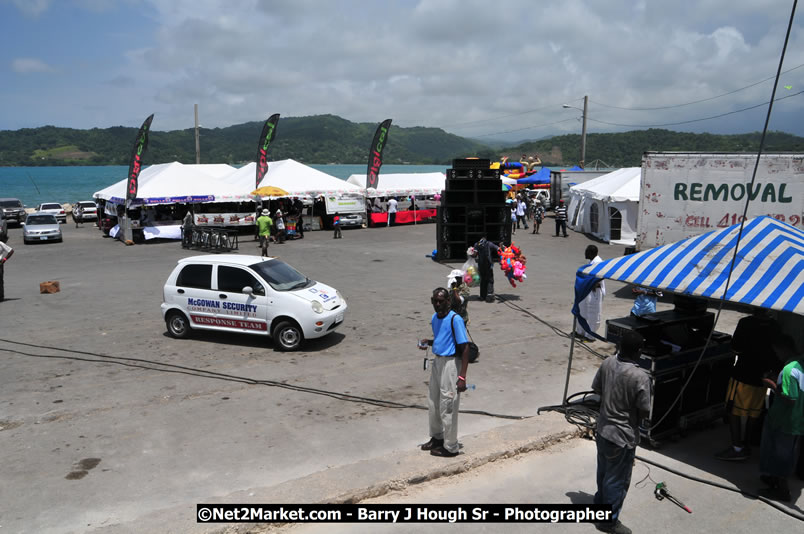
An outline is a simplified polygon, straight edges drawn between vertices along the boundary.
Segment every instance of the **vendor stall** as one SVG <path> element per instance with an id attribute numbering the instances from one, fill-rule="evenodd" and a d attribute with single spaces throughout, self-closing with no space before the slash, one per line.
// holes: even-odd
<path id="1" fill-rule="evenodd" d="M 722 300 L 741 305 L 768 309 L 799 316 L 804 312 L 804 231 L 764 215 L 747 221 L 742 228 L 739 224 L 645 251 L 580 267 L 576 275 L 576 303 L 573 309 L 577 322 L 588 330 L 578 304 L 599 279 L 616 280 L 675 294 L 675 309 L 640 316 L 607 320 L 606 340 L 616 344 L 626 330 L 638 331 L 646 341 L 639 363 L 649 372 L 653 386 L 649 424 L 642 433 L 652 442 L 666 435 L 682 431 L 693 424 L 710 422 L 720 417 L 724 410 L 725 389 L 734 358 L 729 345 L 730 335 L 715 331 L 715 315 L 706 311 L 707 299 Z M 801 336 L 800 328 L 791 337 Z M 572 359 L 573 337 L 570 353 L 570 366 Z"/>

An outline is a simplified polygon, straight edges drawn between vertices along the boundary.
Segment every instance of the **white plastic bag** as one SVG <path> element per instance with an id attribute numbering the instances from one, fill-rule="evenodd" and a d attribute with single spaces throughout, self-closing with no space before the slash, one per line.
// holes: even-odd
<path id="1" fill-rule="evenodd" d="M 462 269 L 464 273 L 463 278 L 464 282 L 467 286 L 472 287 L 479 285 L 480 280 L 476 259 L 470 255 L 464 264 L 463 263 Z"/>

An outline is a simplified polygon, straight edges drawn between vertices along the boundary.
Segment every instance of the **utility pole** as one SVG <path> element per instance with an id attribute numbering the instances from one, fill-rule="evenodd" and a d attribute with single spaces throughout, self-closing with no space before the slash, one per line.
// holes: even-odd
<path id="1" fill-rule="evenodd" d="M 195 144 L 196 160 L 196 164 L 200 164 L 200 140 L 199 131 L 198 108 L 198 104 L 194 104 L 195 118 Z M 585 112 L 584 114 L 584 133 L 585 131 Z"/>
<path id="2" fill-rule="evenodd" d="M 586 141 L 587 124 L 588 106 L 588 95 L 584 95 L 583 118 L 582 135 L 581 146 L 581 150 L 580 167 L 585 169 L 585 163 Z"/>

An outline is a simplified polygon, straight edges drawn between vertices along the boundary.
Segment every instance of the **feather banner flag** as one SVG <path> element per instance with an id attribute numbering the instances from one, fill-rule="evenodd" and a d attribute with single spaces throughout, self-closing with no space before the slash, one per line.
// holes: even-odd
<path id="1" fill-rule="evenodd" d="M 259 188 L 260 183 L 268 170 L 267 155 L 268 148 L 274 137 L 276 128 L 280 116 L 277 112 L 267 119 L 264 125 L 259 139 L 257 163 L 256 168 L 256 177 L 255 188 Z"/>
<path id="2" fill-rule="evenodd" d="M 388 136 L 388 132 L 391 125 L 392 119 L 387 119 L 380 124 L 375 133 L 370 149 L 368 162 L 366 188 L 372 188 L 376 189 L 378 185 L 380 169 L 382 165 L 382 155 Z"/>
<path id="3" fill-rule="evenodd" d="M 143 123 L 138 132 L 132 152 L 129 166 L 127 187 L 126 192 L 126 200 L 129 201 L 137 197 L 138 186 L 138 177 L 140 173 L 142 165 L 142 158 L 147 147 L 148 143 L 148 135 L 151 124 L 155 114 L 151 114 Z"/>

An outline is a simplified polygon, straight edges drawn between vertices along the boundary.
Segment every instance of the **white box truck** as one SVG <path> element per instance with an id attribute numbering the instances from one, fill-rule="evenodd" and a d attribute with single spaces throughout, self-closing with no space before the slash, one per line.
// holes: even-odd
<path id="1" fill-rule="evenodd" d="M 641 184 L 636 242 L 637 250 L 644 250 L 674 242 L 699 234 L 733 225 L 741 221 L 746 199 L 750 199 L 747 218 L 768 215 L 798 228 L 804 228 L 804 154 L 768 153 L 761 156 L 754 185 L 750 186 L 757 154 L 740 153 L 645 152 L 642 161 Z"/>

